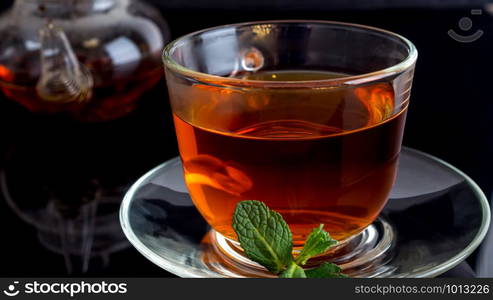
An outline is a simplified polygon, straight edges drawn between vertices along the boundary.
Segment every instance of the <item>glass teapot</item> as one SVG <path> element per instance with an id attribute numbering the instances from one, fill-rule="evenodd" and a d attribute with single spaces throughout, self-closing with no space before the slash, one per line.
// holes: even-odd
<path id="1" fill-rule="evenodd" d="M 44 113 L 63 113 L 82 122 L 96 122 L 112 120 L 121 117 L 134 110 L 141 94 L 156 84 L 163 75 L 161 59 L 161 50 L 170 37 L 167 24 L 156 10 L 138 0 L 15 0 L 13 7 L 0 18 L 0 88 L 6 96 L 33 112 Z"/>

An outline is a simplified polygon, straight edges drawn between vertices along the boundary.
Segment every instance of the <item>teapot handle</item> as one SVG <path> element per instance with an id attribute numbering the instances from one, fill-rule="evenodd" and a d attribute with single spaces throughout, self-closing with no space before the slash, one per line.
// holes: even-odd
<path id="1" fill-rule="evenodd" d="M 92 75 L 88 69 L 82 64 L 78 60 L 65 33 L 61 27 L 57 26 L 50 20 L 40 29 L 39 34 L 41 47 L 40 51 L 41 59 L 41 75 L 36 87 L 37 93 L 41 99 L 54 103 L 85 102 L 91 100 L 94 83 Z"/>

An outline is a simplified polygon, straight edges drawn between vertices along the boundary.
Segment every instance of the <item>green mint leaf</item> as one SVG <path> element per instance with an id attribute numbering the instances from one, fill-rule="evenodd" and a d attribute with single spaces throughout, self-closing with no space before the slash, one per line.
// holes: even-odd
<path id="1" fill-rule="evenodd" d="M 305 270 L 305 273 L 308 278 L 346 278 L 349 277 L 341 272 L 341 268 L 335 264 L 326 262 L 318 267 L 313 269 Z"/>
<path id="2" fill-rule="evenodd" d="M 293 260 L 292 255 L 292 235 L 288 226 L 279 213 L 271 210 L 262 202 L 251 200 L 238 202 L 233 217 L 233 227 L 237 235 L 241 246 L 249 258 L 265 267 L 274 274 L 278 274 L 287 268 Z"/>
<path id="3" fill-rule="evenodd" d="M 288 268 L 279 275 L 280 278 L 307 278 L 307 276 L 302 268 L 294 262 L 293 261 L 289 264 Z"/>
<path id="4" fill-rule="evenodd" d="M 319 224 L 321 225 L 317 228 L 313 229 L 306 241 L 304 247 L 301 251 L 296 259 L 296 263 L 300 265 L 304 265 L 311 257 L 315 256 L 324 252 L 329 248 L 337 243 L 337 241 L 331 238 L 328 232 L 323 230 L 323 224 Z"/>

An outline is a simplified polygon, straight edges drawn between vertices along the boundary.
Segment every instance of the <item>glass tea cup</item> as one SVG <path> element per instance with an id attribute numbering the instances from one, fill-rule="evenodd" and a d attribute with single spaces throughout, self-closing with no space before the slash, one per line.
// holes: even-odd
<path id="1" fill-rule="evenodd" d="M 243 200 L 258 200 L 280 213 L 291 228 L 295 248 L 301 246 L 312 229 L 320 224 L 337 240 L 344 241 L 361 232 L 376 219 L 386 202 L 395 179 L 417 53 L 412 43 L 403 37 L 387 31 L 362 25 L 322 21 L 287 20 L 234 24 L 207 29 L 189 34 L 172 42 L 165 48 L 164 55 L 167 82 L 186 185 L 196 207 L 216 232 L 235 242 L 236 236 L 232 226 L 232 216 L 237 203 Z"/>

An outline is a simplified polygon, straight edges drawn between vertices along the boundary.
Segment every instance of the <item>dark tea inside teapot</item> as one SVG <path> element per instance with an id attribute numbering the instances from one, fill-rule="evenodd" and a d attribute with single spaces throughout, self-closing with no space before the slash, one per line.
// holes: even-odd
<path id="1" fill-rule="evenodd" d="M 167 25 L 157 11 L 140 1 L 134 0 L 16 0 L 12 8 L 0 18 L 0 88 L 6 96 L 33 112 L 39 113 L 64 114 L 83 122 L 96 122 L 112 120 L 123 116 L 134 110 L 142 93 L 155 85 L 163 75 L 161 59 L 161 51 L 169 37 Z"/>

